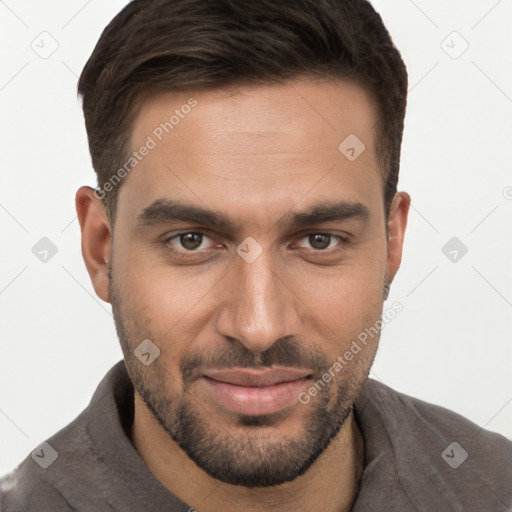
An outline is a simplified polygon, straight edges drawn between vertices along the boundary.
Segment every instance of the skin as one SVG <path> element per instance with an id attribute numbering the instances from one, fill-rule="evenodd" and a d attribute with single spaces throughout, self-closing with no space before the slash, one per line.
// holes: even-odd
<path id="1" fill-rule="evenodd" d="M 376 323 L 384 305 L 384 283 L 391 283 L 400 265 L 410 199 L 405 192 L 395 194 L 388 220 L 384 211 L 382 178 L 375 149 L 377 113 L 371 97 L 358 85 L 342 80 L 316 81 L 303 79 L 284 84 L 166 93 L 144 99 L 133 127 L 132 146 L 138 149 L 159 124 L 194 96 L 198 105 L 124 178 L 119 190 L 115 231 L 103 205 L 88 186 L 79 189 L 76 196 L 84 259 L 97 295 L 112 306 L 128 372 L 135 386 L 135 415 L 131 435 L 135 447 L 158 480 L 187 504 L 201 511 L 323 510 L 348 511 L 356 496 L 364 460 L 364 442 L 351 409 L 366 380 L 379 343 L 376 336 L 307 405 L 295 401 L 275 415 L 245 418 L 218 405 L 200 377 L 202 369 L 236 363 L 254 368 L 305 363 L 312 373 L 304 391 L 346 351 L 360 332 Z M 136 219 L 150 203 L 164 198 L 183 201 L 219 212 L 240 226 L 236 233 L 187 221 L 167 221 L 144 226 Z M 246 470 L 256 475 L 265 461 L 268 469 L 300 456 L 305 447 L 317 450 L 315 460 L 287 481 L 255 487 L 225 482 L 215 471 L 215 448 L 242 473 Z M 306 210 L 320 201 L 361 203 L 367 210 L 367 217 L 358 216 L 291 229 L 276 222 L 284 216 Z M 192 424 L 182 435 L 198 432 L 194 446 L 212 466 L 202 465 L 176 441 L 179 405 L 187 408 Z M 337 148 L 349 134 L 355 134 L 367 147 L 355 161 L 349 161 Z M 159 357 L 146 367 L 132 353 L 143 339 L 150 339 L 161 350 Z M 262 254 L 249 264 L 235 250 L 249 235 L 262 247 Z M 209 234 L 196 242 L 195 256 L 185 259 L 186 241 L 172 235 L 205 228 Z M 193 356 L 199 361 L 186 378 L 181 365 Z M 328 248 L 322 248 L 309 234 L 327 233 Z M 333 436 L 313 446 L 311 431 Z"/>

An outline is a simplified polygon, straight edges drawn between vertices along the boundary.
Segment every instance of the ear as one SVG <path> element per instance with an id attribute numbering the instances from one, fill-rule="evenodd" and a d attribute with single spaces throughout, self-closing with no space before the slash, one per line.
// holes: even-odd
<path id="1" fill-rule="evenodd" d="M 95 190 L 87 186 L 83 186 L 77 191 L 75 200 L 77 213 L 81 230 L 81 245 L 83 258 L 96 294 L 105 302 L 109 302 L 109 263 L 111 259 L 111 240 L 110 223 L 108 219 L 107 212 L 102 200 L 95 195 Z"/>
<path id="2" fill-rule="evenodd" d="M 391 284 L 398 269 L 399 269 L 402 257 L 402 252 L 411 198 L 406 192 L 397 192 L 393 199 L 388 219 L 388 251 L 386 271 L 386 283 Z"/>

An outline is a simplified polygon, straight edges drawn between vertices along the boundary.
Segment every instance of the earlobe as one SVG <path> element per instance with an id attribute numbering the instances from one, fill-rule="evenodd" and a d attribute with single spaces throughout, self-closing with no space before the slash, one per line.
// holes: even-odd
<path id="1" fill-rule="evenodd" d="M 81 230 L 81 245 L 83 258 L 97 296 L 106 302 L 109 302 L 109 263 L 111 259 L 111 242 L 110 225 L 105 207 L 101 200 L 95 196 L 94 191 L 91 187 L 83 186 L 77 191 L 75 200 L 77 213 Z"/>
<path id="2" fill-rule="evenodd" d="M 409 195 L 405 192 L 397 192 L 393 199 L 388 219 L 388 250 L 386 276 L 386 283 L 390 284 L 399 268 L 401 263 L 403 246 L 408 217 L 408 215 L 411 199 Z"/>

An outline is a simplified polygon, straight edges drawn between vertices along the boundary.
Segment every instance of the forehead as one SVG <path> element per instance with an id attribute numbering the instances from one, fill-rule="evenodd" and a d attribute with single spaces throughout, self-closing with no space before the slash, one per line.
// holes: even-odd
<path id="1" fill-rule="evenodd" d="M 310 152 L 311 146 L 327 146 L 332 150 L 331 137 L 337 140 L 345 134 L 354 133 L 366 137 L 372 136 L 377 120 L 374 99 L 363 88 L 351 81 L 335 80 L 321 81 L 304 79 L 278 84 L 259 86 L 238 86 L 209 90 L 172 91 L 144 96 L 140 110 L 133 127 L 132 140 L 135 146 L 162 123 L 171 121 L 172 128 L 162 135 L 170 135 L 177 142 L 190 135 L 190 127 L 202 142 L 202 147 L 185 147 L 181 150 L 193 150 L 194 153 L 208 151 L 210 143 L 214 144 L 216 153 L 223 134 L 236 133 L 239 138 L 245 134 L 247 142 L 264 141 L 268 151 L 281 152 L 281 144 L 285 139 L 291 146 L 298 143 L 297 152 Z M 297 137 L 305 132 L 309 134 L 309 145 Z M 262 148 L 251 145 L 240 149 L 246 152 L 253 148 L 260 153 Z M 193 99 L 198 103 L 192 108 L 188 108 Z M 372 140 L 367 140 L 368 145 L 372 146 Z"/>
<path id="2" fill-rule="evenodd" d="M 127 175 L 119 192 L 119 203 L 132 210 L 133 215 L 160 197 L 179 198 L 214 209 L 234 210 L 253 207 L 263 216 L 265 209 L 274 214 L 279 206 L 285 210 L 302 200 L 302 207 L 317 199 L 330 200 L 334 196 L 351 201 L 366 202 L 382 201 L 382 181 L 375 151 L 377 112 L 373 101 L 364 89 L 349 81 L 302 81 L 282 84 L 180 92 L 166 92 L 146 98 L 141 105 L 132 130 L 132 149 L 136 151 L 145 146 L 150 147 Z"/>

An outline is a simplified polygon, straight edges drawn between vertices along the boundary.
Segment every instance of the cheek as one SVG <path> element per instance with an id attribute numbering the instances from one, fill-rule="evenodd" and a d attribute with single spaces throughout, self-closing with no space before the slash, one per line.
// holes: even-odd
<path id="1" fill-rule="evenodd" d="M 295 293 L 307 307 L 301 321 L 302 327 L 310 338 L 317 341 L 332 360 L 350 348 L 352 341 L 357 340 L 359 335 L 374 327 L 382 312 L 385 271 L 385 246 L 378 250 L 368 250 L 366 255 L 361 254 L 345 264 L 330 269 L 309 267 L 296 268 L 289 275 Z M 379 336 L 374 336 L 366 340 L 368 345 L 373 347 Z M 365 345 L 361 344 L 362 349 L 357 357 L 359 358 L 371 350 L 364 350 Z"/>
<path id="2" fill-rule="evenodd" d="M 290 274 L 290 278 L 301 291 L 301 295 L 306 302 L 326 314 L 344 311 L 365 311 L 382 305 L 382 297 L 386 267 L 386 256 L 385 247 L 375 247 L 376 244 L 369 244 L 365 250 L 356 252 L 338 265 L 331 267 L 316 267 L 312 265 L 297 265 Z"/>
<path id="3" fill-rule="evenodd" d="M 139 339 L 149 338 L 161 349 L 160 362 L 169 370 L 174 369 L 181 359 L 192 350 L 201 338 L 201 333 L 208 321 L 208 316 L 213 308 L 215 285 L 222 276 L 214 272 L 208 272 L 192 267 L 175 267 L 155 260 L 154 253 L 150 254 L 141 249 L 134 248 L 130 253 L 115 259 L 115 279 L 123 304 L 123 319 L 134 343 Z"/>
<path id="4" fill-rule="evenodd" d="M 128 297 L 133 309 L 156 322 L 165 324 L 168 328 L 194 308 L 215 284 L 211 272 L 203 272 L 198 267 L 174 266 L 164 260 L 166 255 L 153 247 L 148 247 L 126 244 L 125 247 L 131 247 L 118 258 L 116 252 L 116 280 L 122 282 L 123 298 Z"/>

